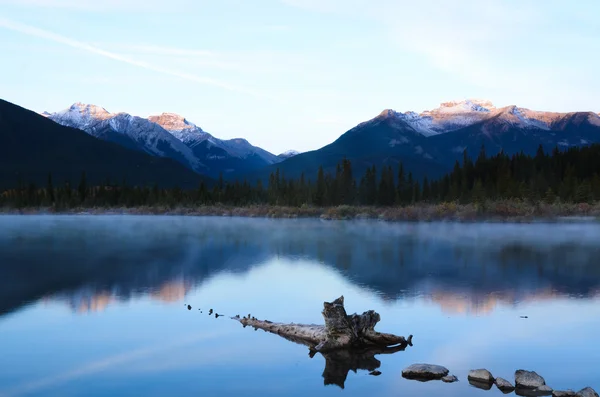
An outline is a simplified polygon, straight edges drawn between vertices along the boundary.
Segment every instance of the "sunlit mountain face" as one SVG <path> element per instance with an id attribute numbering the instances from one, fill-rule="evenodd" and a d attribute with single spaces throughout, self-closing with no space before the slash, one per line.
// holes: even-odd
<path id="1" fill-rule="evenodd" d="M 224 140 L 217 138 L 178 114 L 166 112 L 146 118 L 135 116 L 124 112 L 112 113 L 102 107 L 92 104 L 76 103 L 66 109 L 53 113 L 44 112 L 43 115 L 62 125 L 79 129 L 97 138 L 119 144 L 123 146 L 159 157 L 166 157 L 175 160 L 193 171 L 215 177 L 256 169 L 277 163 L 288 157 L 279 157 L 261 148 L 251 145 L 245 138 L 240 138 Z"/>

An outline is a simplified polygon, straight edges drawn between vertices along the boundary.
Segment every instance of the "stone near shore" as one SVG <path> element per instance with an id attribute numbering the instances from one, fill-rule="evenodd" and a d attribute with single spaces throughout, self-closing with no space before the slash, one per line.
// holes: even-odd
<path id="1" fill-rule="evenodd" d="M 446 383 L 453 383 L 458 381 L 458 378 L 456 376 L 452 375 L 450 375 L 443 377 L 441 380 Z"/>
<path id="2" fill-rule="evenodd" d="M 578 397 L 600 397 L 596 391 L 590 387 L 586 387 L 578 392 L 576 395 Z"/>
<path id="3" fill-rule="evenodd" d="M 484 369 L 477 369 L 475 370 L 471 370 L 468 375 L 468 380 L 471 381 L 475 381 L 477 382 L 493 384 L 494 382 L 494 378 L 490 372 L 488 370 Z"/>
<path id="4" fill-rule="evenodd" d="M 565 391 L 560 391 L 554 390 L 552 393 L 552 397 L 576 397 L 576 392 L 570 389 Z"/>
<path id="5" fill-rule="evenodd" d="M 546 385 L 544 378 L 542 377 L 534 371 L 518 370 L 515 373 L 515 385 L 517 389 L 537 389 L 542 386 Z"/>
<path id="6" fill-rule="evenodd" d="M 407 379 L 424 380 L 436 380 L 441 379 L 449 374 L 449 370 L 444 367 L 439 365 L 425 364 L 413 364 L 406 368 L 402 372 L 402 376 Z"/>
<path id="7" fill-rule="evenodd" d="M 504 378 L 499 377 L 495 379 L 495 383 L 498 389 L 503 392 L 505 393 L 509 393 L 513 391 L 514 391 L 515 388 L 513 384 Z"/>
<path id="8" fill-rule="evenodd" d="M 570 390 L 562 391 L 558 391 L 554 390 L 552 393 L 552 396 L 555 397 L 576 397 L 576 392 L 572 390 L 568 389 Z"/>

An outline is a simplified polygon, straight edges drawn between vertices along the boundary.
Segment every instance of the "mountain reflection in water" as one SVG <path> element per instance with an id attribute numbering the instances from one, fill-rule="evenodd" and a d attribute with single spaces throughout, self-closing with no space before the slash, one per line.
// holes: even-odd
<path id="1" fill-rule="evenodd" d="M 348 396 L 444 395 L 451 397 L 477 396 L 481 391 L 469 386 L 466 377 L 471 368 L 487 367 L 496 376 L 508 378 L 520 367 L 538 371 L 556 389 L 600 388 L 596 374 L 589 371 L 600 359 L 600 349 L 595 342 L 600 321 L 600 265 L 600 226 L 594 223 L 542 224 L 457 224 L 449 223 L 393 224 L 379 222 L 172 217 L 96 216 L 1 216 L 0 221 L 0 386 L 1 396 L 126 395 L 169 395 L 328 396 L 342 387 Z M 344 351 L 312 355 L 306 348 L 271 334 L 244 328 L 226 316 L 248 315 L 282 323 L 321 323 L 323 303 L 344 294 L 348 313 L 376 310 L 381 316 L 378 331 L 414 336 L 414 346 L 402 351 Z M 445 365 L 460 381 L 450 385 L 437 381 L 419 383 L 401 377 L 402 368 L 418 361 Z M 208 316 L 210 307 L 225 317 Z M 368 376 L 376 368 L 382 376 Z M 555 343 L 568 337 L 569 344 Z"/>
<path id="2" fill-rule="evenodd" d="M 442 223 L 420 224 L 389 224 L 373 222 L 323 222 L 312 220 L 290 221 L 204 218 L 106 217 L 2 217 L 0 235 L 0 313 L 7 313 L 40 298 L 63 301 L 76 312 L 103 310 L 113 302 L 124 301 L 143 295 L 166 302 L 183 302 L 187 292 L 199 287 L 208 279 L 223 272 L 242 274 L 274 257 L 308 260 L 334 269 L 355 284 L 375 292 L 386 300 L 418 298 L 437 304 L 447 313 L 480 315 L 491 312 L 500 303 L 509 305 L 524 301 L 553 299 L 559 296 L 586 298 L 595 297 L 600 289 L 600 268 L 595 264 L 600 252 L 596 237 L 600 237 L 600 227 L 595 224 L 462 224 Z"/>

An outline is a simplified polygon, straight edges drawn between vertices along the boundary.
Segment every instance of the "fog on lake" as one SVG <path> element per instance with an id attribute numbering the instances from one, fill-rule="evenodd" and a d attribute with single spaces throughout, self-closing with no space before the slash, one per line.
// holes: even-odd
<path id="1" fill-rule="evenodd" d="M 501 395 L 498 390 L 483 391 L 469 386 L 466 377 L 469 369 L 486 367 L 496 376 L 511 379 L 517 368 L 536 370 L 554 389 L 600 388 L 597 371 L 600 349 L 596 342 L 600 319 L 600 225 L 593 223 L 496 224 L 344 222 L 226 218 L 106 216 L 1 216 L 0 221 L 0 353 L 0 396 L 226 395 L 331 395 L 343 389 L 346 395 L 441 395 L 452 396 Z M 414 346 L 391 354 L 310 355 L 307 348 L 270 334 L 244 327 L 227 317 L 239 314 L 282 322 L 321 323 L 323 303 L 344 295 L 348 313 L 373 309 L 381 314 L 380 331 L 414 336 Z M 418 361 L 444 365 L 461 380 L 455 384 L 410 381 L 400 377 L 403 368 Z M 208 316 L 210 308 L 225 317 Z M 374 368 L 383 373 L 379 376 L 368 375 Z"/>

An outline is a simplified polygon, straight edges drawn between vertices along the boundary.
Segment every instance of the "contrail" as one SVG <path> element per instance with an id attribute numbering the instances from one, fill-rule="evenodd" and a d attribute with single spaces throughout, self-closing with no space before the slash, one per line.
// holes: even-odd
<path id="1" fill-rule="evenodd" d="M 173 76 L 193 82 L 217 87 L 232 91 L 243 93 L 259 97 L 266 97 L 266 95 L 241 87 L 225 83 L 215 79 L 203 77 L 157 66 L 106 50 L 97 47 L 56 33 L 25 24 L 0 17 L 0 28 L 3 28 L 31 36 L 42 38 L 51 41 L 96 54 L 111 59 L 134 66 L 166 75 Z"/>

